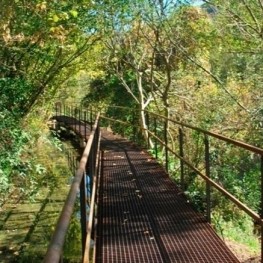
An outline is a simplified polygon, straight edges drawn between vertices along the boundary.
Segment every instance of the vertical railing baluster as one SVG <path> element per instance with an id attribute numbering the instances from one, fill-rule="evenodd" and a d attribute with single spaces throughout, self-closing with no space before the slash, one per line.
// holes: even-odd
<path id="1" fill-rule="evenodd" d="M 168 130 L 167 132 L 168 128 L 168 120 L 165 120 L 164 123 L 164 134 L 165 150 L 165 166 L 167 173 L 169 168 L 169 163 L 168 148 L 167 149 L 168 145 Z"/>
<path id="2" fill-rule="evenodd" d="M 88 168 L 90 180 L 89 183 L 90 181 L 90 196 L 92 196 L 92 192 L 93 180 L 93 156 L 94 158 L 93 154 L 92 150 L 91 150 L 88 162 Z"/>
<path id="3" fill-rule="evenodd" d="M 85 110 L 84 113 L 84 124 L 85 122 L 84 130 L 85 138 L 85 142 L 87 142 L 87 114 Z"/>
<path id="4" fill-rule="evenodd" d="M 206 181 L 206 214 L 207 220 L 210 224 L 211 222 L 211 185 L 209 181 Z M 206 176 L 210 178 L 210 155 L 209 144 L 209 140 L 207 135 L 206 134 L 204 139 L 205 149 L 205 164 Z"/>
<path id="5" fill-rule="evenodd" d="M 133 111 L 132 116 L 132 121 L 133 125 L 132 123 L 133 127 L 133 140 L 135 143 L 136 139 L 136 126 L 135 115 L 135 111 Z"/>
<path id="6" fill-rule="evenodd" d="M 157 143 L 157 139 L 155 138 L 154 142 L 155 156 L 156 160 L 158 157 L 158 150 Z M 157 135 L 157 120 L 155 116 L 154 118 L 154 133 L 156 137 Z"/>
<path id="7" fill-rule="evenodd" d="M 86 185 L 86 175 L 84 171 L 80 186 L 80 203 L 81 221 L 81 230 L 82 248 L 82 255 L 84 255 L 85 251 L 86 240 L 87 232 L 87 210 L 86 212 L 87 204 Z"/>
<path id="8" fill-rule="evenodd" d="M 184 142 L 184 138 L 182 137 L 184 137 L 182 128 L 179 128 L 179 154 L 181 158 L 184 158 L 184 150 L 183 146 Z M 182 190 L 185 190 L 185 186 L 184 173 L 184 163 L 183 159 L 180 159 L 180 182 Z"/>
<path id="9" fill-rule="evenodd" d="M 148 130 L 149 130 L 149 114 L 150 113 L 146 112 L 146 121 L 147 135 L 147 146 L 148 150 L 150 146 L 150 138 Z"/>

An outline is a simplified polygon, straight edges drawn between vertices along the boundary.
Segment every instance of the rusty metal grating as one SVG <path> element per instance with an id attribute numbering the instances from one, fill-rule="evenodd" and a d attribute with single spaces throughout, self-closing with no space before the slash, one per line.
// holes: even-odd
<path id="1" fill-rule="evenodd" d="M 98 219 L 96 262 L 110 263 L 145 262 L 183 262 L 195 263 L 208 262 L 220 262 L 224 263 L 239 262 L 229 249 L 225 245 L 201 215 L 195 212 L 177 187 L 168 177 L 164 170 L 146 153 L 131 146 L 128 142 L 114 138 L 114 141 L 105 139 L 105 135 L 101 146 L 105 149 L 102 159 L 102 173 L 100 185 Z"/>

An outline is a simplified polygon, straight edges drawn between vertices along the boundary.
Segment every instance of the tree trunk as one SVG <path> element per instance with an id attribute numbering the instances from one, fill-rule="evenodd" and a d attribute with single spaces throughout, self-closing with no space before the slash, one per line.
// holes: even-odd
<path id="1" fill-rule="evenodd" d="M 155 146 L 149 136 L 148 129 L 145 116 L 145 109 L 149 103 L 150 101 L 145 102 L 142 85 L 142 73 L 138 71 L 137 74 L 137 82 L 139 93 L 139 100 L 140 120 L 140 124 L 142 131 L 143 136 L 146 142 L 149 142 L 149 147 L 152 148 Z"/>

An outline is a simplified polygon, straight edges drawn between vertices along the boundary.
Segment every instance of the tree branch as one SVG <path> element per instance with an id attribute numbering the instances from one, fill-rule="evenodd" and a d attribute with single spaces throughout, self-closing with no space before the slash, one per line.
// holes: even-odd
<path id="1" fill-rule="evenodd" d="M 201 69 L 216 81 L 220 86 L 230 97 L 233 101 L 244 110 L 247 112 L 249 112 L 249 110 L 240 103 L 231 93 L 228 89 L 224 87 L 224 85 L 220 79 L 209 70 L 204 67 L 201 63 L 194 59 L 190 56 L 187 53 L 182 46 L 178 46 L 183 52 L 185 57 L 194 64 Z"/>
<path id="2" fill-rule="evenodd" d="M 137 97 L 136 97 L 127 83 L 124 79 L 123 76 L 121 76 L 118 72 L 117 75 L 122 82 L 123 86 L 124 86 L 128 93 L 130 93 L 132 97 L 133 97 L 137 104 L 138 103 L 139 105 L 139 101 Z"/>
<path id="3" fill-rule="evenodd" d="M 257 20 L 251 9 L 247 4 L 245 0 L 242 0 L 242 1 L 250 15 L 255 23 L 257 27 L 257 30 L 260 34 L 261 29 Z"/>

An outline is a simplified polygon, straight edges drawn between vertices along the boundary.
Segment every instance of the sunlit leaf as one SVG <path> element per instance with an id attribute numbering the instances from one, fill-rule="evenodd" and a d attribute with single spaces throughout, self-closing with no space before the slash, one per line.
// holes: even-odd
<path id="1" fill-rule="evenodd" d="M 73 17 L 77 17 L 78 16 L 78 12 L 75 10 L 70 10 L 70 13 Z"/>
<path id="2" fill-rule="evenodd" d="M 57 15 L 53 15 L 53 20 L 54 22 L 58 22 L 60 20 L 58 16 Z"/>

